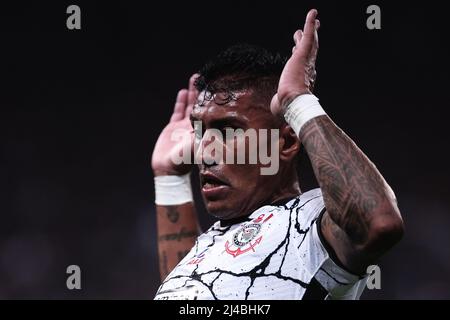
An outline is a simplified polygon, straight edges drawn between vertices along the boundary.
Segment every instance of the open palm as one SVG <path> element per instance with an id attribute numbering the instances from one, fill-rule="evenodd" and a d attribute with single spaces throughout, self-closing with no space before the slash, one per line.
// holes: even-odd
<path id="1" fill-rule="evenodd" d="M 188 173 L 191 169 L 191 164 L 175 164 L 172 159 L 181 153 L 182 150 L 186 150 L 185 144 L 189 144 L 192 145 L 193 137 L 193 129 L 190 120 L 190 114 L 197 100 L 198 92 L 195 87 L 194 84 L 197 75 L 193 75 L 189 82 L 189 89 L 183 89 L 178 92 L 174 110 L 169 122 L 161 133 L 156 143 L 152 156 L 151 164 L 155 176 L 166 175 L 182 175 Z M 174 140 L 173 137 L 173 133 L 177 130 L 181 130 L 190 133 L 190 139 Z"/>
<path id="2" fill-rule="evenodd" d="M 308 12 L 303 30 L 297 30 L 294 34 L 294 39 L 295 45 L 292 51 L 292 55 L 286 64 L 281 75 L 277 92 L 274 96 L 271 103 L 271 110 L 274 115 L 282 115 L 287 105 L 296 97 L 303 94 L 308 94 L 312 92 L 316 75 L 315 65 L 318 49 L 318 29 L 320 25 L 319 20 L 316 19 L 317 15 L 317 10 L 313 9 Z"/>

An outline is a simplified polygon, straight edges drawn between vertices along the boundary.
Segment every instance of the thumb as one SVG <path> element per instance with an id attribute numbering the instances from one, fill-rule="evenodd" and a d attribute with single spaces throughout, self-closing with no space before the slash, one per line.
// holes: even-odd
<path id="1" fill-rule="evenodd" d="M 270 109 L 273 115 L 279 115 L 281 112 L 281 108 L 280 103 L 278 97 L 278 93 L 276 93 L 272 98 L 270 105 Z"/>

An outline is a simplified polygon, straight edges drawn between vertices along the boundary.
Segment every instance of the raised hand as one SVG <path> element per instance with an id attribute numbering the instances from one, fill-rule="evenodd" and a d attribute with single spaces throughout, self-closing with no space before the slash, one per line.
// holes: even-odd
<path id="1" fill-rule="evenodd" d="M 189 117 L 193 107 L 197 100 L 198 92 L 195 87 L 194 83 L 197 76 L 195 73 L 190 79 L 188 89 L 183 89 L 178 92 L 173 113 L 168 124 L 163 130 L 160 135 L 153 151 L 151 165 L 155 176 L 168 175 L 182 175 L 188 173 L 191 169 L 191 165 L 187 164 L 182 164 L 178 165 L 173 162 L 174 155 L 179 154 L 181 151 L 186 149 L 185 143 L 190 143 L 192 149 L 193 135 L 193 129 L 191 125 Z M 173 141 L 172 135 L 176 129 L 186 130 L 185 131 L 190 133 L 192 139 L 185 139 L 178 141 Z"/>
<path id="2" fill-rule="evenodd" d="M 274 96 L 271 103 L 271 110 L 274 115 L 282 115 L 287 105 L 299 95 L 312 93 L 316 76 L 315 65 L 319 45 L 318 42 L 318 29 L 321 23 L 316 19 L 318 12 L 314 8 L 308 12 L 303 30 L 297 30 L 294 34 L 294 39 L 295 45 L 293 48 L 291 57 L 287 62 L 281 75 L 277 92 Z"/>

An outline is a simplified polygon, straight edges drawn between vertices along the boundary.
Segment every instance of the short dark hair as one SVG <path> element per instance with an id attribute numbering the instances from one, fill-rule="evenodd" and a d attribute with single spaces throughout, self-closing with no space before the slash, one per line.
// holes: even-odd
<path id="1" fill-rule="evenodd" d="M 258 98 L 262 98 L 263 103 L 269 105 L 272 97 L 276 92 L 280 76 L 285 64 L 286 59 L 283 59 L 280 54 L 274 54 L 263 48 L 258 46 L 246 44 L 239 44 L 230 47 L 220 53 L 214 58 L 205 64 L 200 70 L 195 85 L 199 91 L 206 91 L 212 94 L 219 92 L 227 94 L 230 98 L 233 91 L 249 89 L 253 90 L 256 94 Z"/>

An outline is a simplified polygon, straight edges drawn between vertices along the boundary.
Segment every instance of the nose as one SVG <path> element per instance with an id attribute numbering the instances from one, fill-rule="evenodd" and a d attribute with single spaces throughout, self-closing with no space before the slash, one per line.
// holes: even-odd
<path id="1" fill-rule="evenodd" d="M 201 164 L 205 167 L 209 167 L 217 165 L 222 161 L 223 157 L 223 138 L 219 130 L 209 129 L 205 131 L 205 132 L 202 138 L 199 142 L 196 152 L 197 163 Z"/>
<path id="2" fill-rule="evenodd" d="M 213 167 L 218 165 L 219 163 L 216 159 L 209 157 L 203 157 L 202 160 L 201 164 L 201 168 L 202 170 Z"/>

